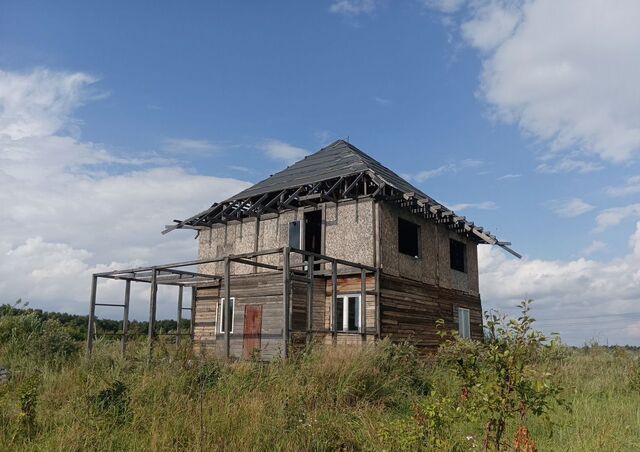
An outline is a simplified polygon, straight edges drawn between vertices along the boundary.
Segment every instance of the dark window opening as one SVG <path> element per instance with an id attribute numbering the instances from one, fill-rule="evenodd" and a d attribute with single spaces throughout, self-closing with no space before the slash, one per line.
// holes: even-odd
<path id="1" fill-rule="evenodd" d="M 412 256 L 416 258 L 420 257 L 420 241 L 419 237 L 420 233 L 420 227 L 416 224 L 398 217 L 398 225 L 399 251 L 400 253 Z"/>
<path id="2" fill-rule="evenodd" d="M 311 212 L 306 212 L 304 215 L 305 228 L 304 249 L 321 255 L 322 248 L 321 246 L 322 224 L 322 211 L 313 211 Z"/>
<path id="3" fill-rule="evenodd" d="M 465 260 L 466 250 L 466 245 L 463 243 L 454 239 L 450 239 L 450 268 L 462 272 L 466 271 L 466 264 Z"/>
<path id="4" fill-rule="evenodd" d="M 322 254 L 322 212 L 321 210 L 304 213 L 304 250 L 318 254 Z M 314 264 L 314 270 L 320 270 L 320 264 Z M 305 261 L 309 260 L 305 255 Z"/>

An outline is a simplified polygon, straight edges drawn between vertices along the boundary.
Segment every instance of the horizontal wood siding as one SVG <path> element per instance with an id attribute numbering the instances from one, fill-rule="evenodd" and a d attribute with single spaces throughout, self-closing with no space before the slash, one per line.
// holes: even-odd
<path id="1" fill-rule="evenodd" d="M 276 356 L 280 356 L 282 348 L 282 274 L 278 272 L 243 275 L 235 275 L 231 277 L 231 297 L 236 299 L 233 320 L 233 332 L 230 339 L 230 354 L 234 359 L 243 357 L 244 309 L 247 304 L 262 305 L 262 320 L 260 358 L 264 360 L 269 360 Z M 225 357 L 225 335 L 219 332 L 219 317 L 218 308 L 220 299 L 224 293 L 224 285 L 222 281 L 219 286 L 198 288 L 196 296 L 196 324 L 194 330 L 194 348 L 197 352 L 214 353 L 221 357 Z"/>
<path id="2" fill-rule="evenodd" d="M 482 323 L 482 311 L 480 297 L 460 291 L 404 279 L 382 273 L 380 278 L 381 302 L 381 332 L 383 337 L 388 337 L 395 341 L 408 341 L 419 347 L 430 349 L 435 349 L 440 342 L 436 327 L 437 320 L 444 319 L 444 328 L 457 331 L 457 307 L 468 308 L 470 312 L 471 334 L 472 338 L 480 340 L 483 336 Z"/>
<path id="3" fill-rule="evenodd" d="M 338 276 L 337 283 L 337 295 L 359 295 L 361 292 L 361 276 Z M 334 341 L 330 332 L 331 328 L 332 296 L 332 283 L 331 278 L 327 278 L 325 286 L 324 328 L 327 332 L 325 339 L 325 343 L 329 344 Z M 369 293 L 366 297 L 366 330 L 368 335 L 367 340 L 375 340 L 375 295 Z M 362 343 L 362 336 L 358 333 L 336 333 L 336 344 L 358 344 Z M 366 290 L 372 292 L 375 290 L 375 277 L 371 275 L 367 275 L 366 280 Z"/>
<path id="4" fill-rule="evenodd" d="M 196 305 L 193 340 L 194 338 L 194 351 L 198 354 L 213 354 L 215 350 L 217 319 L 217 310 L 220 294 L 218 285 L 209 287 L 201 287 L 196 290 Z"/>

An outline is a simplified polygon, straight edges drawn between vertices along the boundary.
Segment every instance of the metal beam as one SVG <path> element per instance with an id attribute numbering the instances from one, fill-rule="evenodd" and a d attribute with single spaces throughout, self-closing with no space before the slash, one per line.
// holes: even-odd
<path id="1" fill-rule="evenodd" d="M 289 292 L 290 271 L 289 267 L 290 261 L 290 251 L 289 247 L 284 247 L 283 250 L 283 319 L 282 338 L 283 340 L 282 357 L 285 361 L 288 357 L 289 335 L 289 330 L 290 326 L 289 321 Z"/>
<path id="2" fill-rule="evenodd" d="M 92 351 L 93 347 L 94 333 L 95 310 L 97 290 L 97 275 L 94 274 L 92 277 L 91 291 L 90 300 L 90 307 L 88 320 L 87 335 L 87 352 L 89 356 Z"/>
<path id="3" fill-rule="evenodd" d="M 221 316 L 225 334 L 224 339 L 225 356 L 228 360 L 230 357 L 230 337 L 233 319 L 232 318 L 230 310 L 231 303 L 230 280 L 230 261 L 228 257 L 224 259 L 224 305 L 223 312 Z"/>
<path id="4" fill-rule="evenodd" d="M 121 351 L 123 356 L 126 352 L 127 343 L 128 337 L 128 327 L 129 319 L 128 321 L 129 313 L 130 297 L 131 281 L 127 280 L 125 284 L 124 308 L 123 315 L 123 323 L 121 343 Z"/>
<path id="5" fill-rule="evenodd" d="M 156 270 L 155 267 L 152 271 L 150 293 L 148 335 L 149 359 L 151 359 L 153 350 L 153 344 L 155 337 L 155 327 L 156 313 L 157 293 Z"/>

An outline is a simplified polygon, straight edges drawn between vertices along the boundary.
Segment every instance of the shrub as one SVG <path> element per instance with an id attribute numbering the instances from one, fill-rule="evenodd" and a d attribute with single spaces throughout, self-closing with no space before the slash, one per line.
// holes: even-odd
<path id="1" fill-rule="evenodd" d="M 0 316 L 0 342 L 3 346 L 6 355 L 15 358 L 23 356 L 45 361 L 58 360 L 66 360 L 77 352 L 79 345 L 62 325 L 56 320 L 50 320 L 42 321 L 34 312 Z"/>
<path id="2" fill-rule="evenodd" d="M 516 320 L 490 313 L 486 313 L 486 338 L 484 343 L 466 341 L 454 333 L 441 332 L 442 336 L 446 338 L 438 354 L 442 362 L 454 369 L 461 382 L 461 405 L 471 417 L 476 417 L 484 423 L 484 447 L 499 450 L 505 445 L 504 436 L 509 421 L 516 420 L 519 425 L 517 443 L 535 447 L 524 424 L 528 416 L 547 416 L 550 409 L 555 404 L 564 405 L 560 396 L 561 388 L 552 380 L 551 374 L 542 364 L 549 342 L 547 336 L 531 328 L 535 320 L 529 315 L 530 305 L 530 299 L 520 304 L 522 314 Z"/>
<path id="3" fill-rule="evenodd" d="M 26 437 L 32 437 L 35 433 L 37 428 L 36 417 L 36 409 L 38 401 L 40 379 L 38 375 L 33 375 L 23 381 L 18 390 L 19 409 L 18 418 L 20 430 Z"/>

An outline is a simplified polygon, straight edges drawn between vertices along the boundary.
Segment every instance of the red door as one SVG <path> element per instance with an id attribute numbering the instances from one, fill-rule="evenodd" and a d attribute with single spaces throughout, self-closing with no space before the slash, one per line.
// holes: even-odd
<path id="1" fill-rule="evenodd" d="M 261 342 L 262 310 L 262 305 L 245 305 L 244 320 L 244 330 L 243 355 L 246 359 L 250 357 L 256 348 L 259 357 Z"/>

